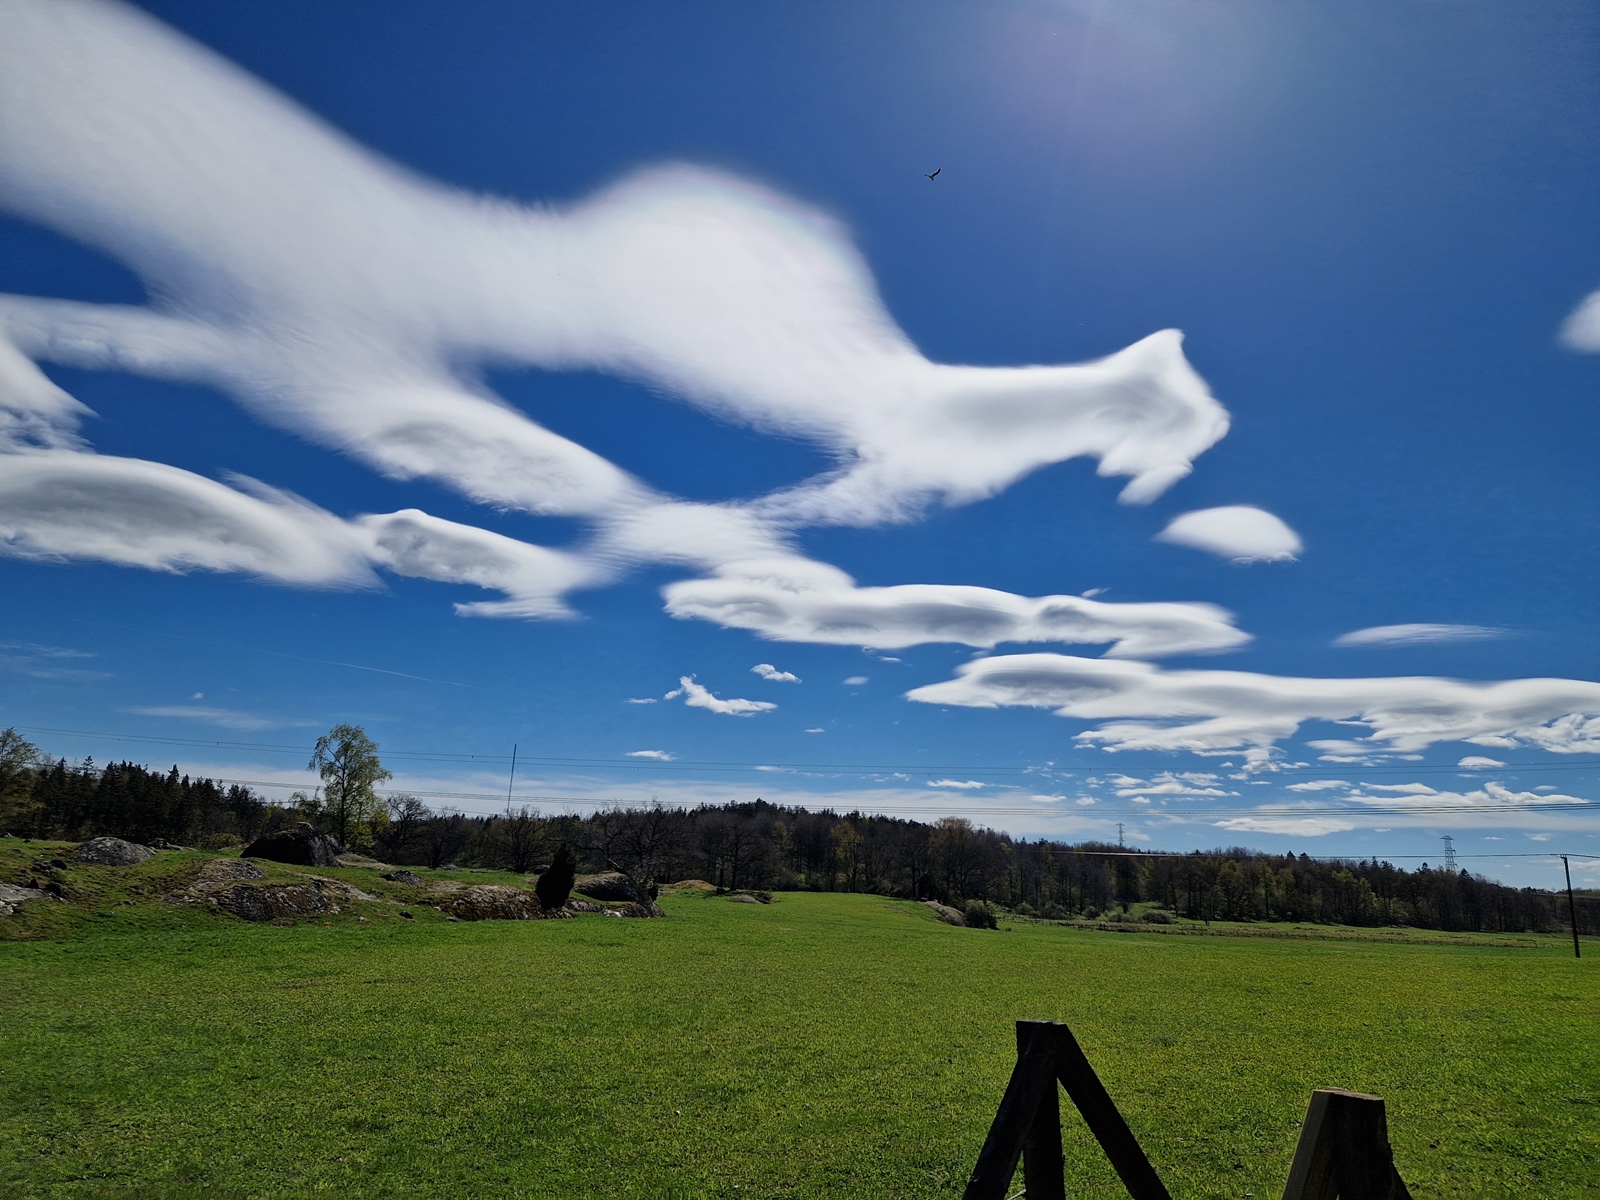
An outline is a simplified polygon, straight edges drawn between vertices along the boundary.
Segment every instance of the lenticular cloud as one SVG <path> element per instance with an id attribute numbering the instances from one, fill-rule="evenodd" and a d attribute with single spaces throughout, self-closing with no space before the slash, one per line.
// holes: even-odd
<path id="1" fill-rule="evenodd" d="M 1079 741 L 1112 750 L 1181 750 L 1204 754 L 1244 753 L 1259 757 L 1311 719 L 1367 725 L 1371 735 L 1348 744 L 1366 752 L 1415 752 L 1441 742 L 1467 742 L 1487 747 L 1532 746 L 1559 753 L 1600 752 L 1600 683 L 1558 679 L 1528 679 L 1482 684 L 1430 677 L 1343 679 L 1294 678 L 1233 671 L 1168 670 L 1146 663 L 1040 653 L 989 657 L 957 667 L 957 678 L 911 690 L 907 698 L 925 703 L 980 707 L 1030 707 L 1054 709 L 1058 715 L 1103 723 L 1076 736 Z"/>
<path id="2" fill-rule="evenodd" d="M 508 599 L 461 606 L 477 615 L 560 616 L 566 589 L 599 584 L 640 563 L 673 563 L 713 574 L 669 601 L 682 613 L 794 640 L 841 641 L 835 609 L 878 611 L 888 645 L 988 637 L 967 631 L 985 606 L 1026 639 L 1112 642 L 1117 653 L 1161 652 L 1171 645 L 1223 648 L 1244 638 L 1215 612 L 1146 612 L 1154 623 L 996 593 L 981 604 L 960 589 L 891 596 L 839 593 L 777 605 L 758 580 L 732 596 L 730 563 L 786 558 L 808 571 L 787 540 L 803 524 L 866 525 L 913 519 L 930 504 L 978 501 L 1048 463 L 1090 456 L 1134 504 L 1155 498 L 1228 430 L 1228 416 L 1184 358 L 1177 331 L 1161 331 L 1094 363 L 983 369 L 929 362 L 886 313 L 867 267 L 837 224 L 780 194 L 725 175 L 681 166 L 648 170 L 567 208 L 529 207 L 471 197 L 419 178 L 365 150 L 223 60 L 130 7 L 101 0 L 11 0 L 0 8 L 0 207 L 97 248 L 135 269 L 156 299 L 144 308 L 0 295 L 0 335 L 30 359 L 214 385 L 265 421 L 342 452 L 393 479 L 433 479 L 484 505 L 586 519 L 593 540 L 569 552 L 514 545 L 412 511 L 350 521 L 296 510 L 319 533 L 302 547 L 267 530 L 293 507 L 278 499 L 251 510 L 237 490 L 197 478 L 163 477 L 169 493 L 218 512 L 195 520 L 192 546 L 152 503 L 126 532 L 140 551 L 117 557 L 65 507 L 52 525 L 25 508 L 2 552 L 96 557 L 165 569 L 241 570 L 284 580 L 357 580 L 371 567 L 502 590 Z M 686 505 L 533 421 L 482 386 L 476 370 L 481 363 L 614 372 L 741 425 L 811 440 L 838 464 L 822 477 L 744 505 Z M 85 454 L 74 429 L 82 408 L 0 352 L 3 451 L 26 456 L 32 496 L 133 469 Z M 223 525 L 252 522 L 236 555 Z"/>

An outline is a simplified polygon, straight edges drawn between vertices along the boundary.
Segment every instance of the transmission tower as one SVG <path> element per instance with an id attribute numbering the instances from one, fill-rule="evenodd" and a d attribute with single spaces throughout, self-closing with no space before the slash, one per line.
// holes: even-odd
<path id="1" fill-rule="evenodd" d="M 1118 822 L 1119 839 L 1118 843 L 1120 848 L 1124 848 L 1124 832 L 1125 826 L 1123 822 Z"/>
<path id="2" fill-rule="evenodd" d="M 1456 863 L 1455 852 L 1453 846 L 1453 840 L 1451 836 L 1445 835 L 1442 839 L 1445 850 L 1445 869 L 1454 874 L 1456 870 Z"/>

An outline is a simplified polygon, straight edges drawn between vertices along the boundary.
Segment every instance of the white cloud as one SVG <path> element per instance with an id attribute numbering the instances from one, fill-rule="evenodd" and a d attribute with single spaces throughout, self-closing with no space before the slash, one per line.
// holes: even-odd
<path id="1" fill-rule="evenodd" d="M 865 676 L 856 675 L 845 678 L 842 683 L 846 686 L 859 686 L 867 684 L 870 680 Z"/>
<path id="2" fill-rule="evenodd" d="M 1332 817 L 1322 817 L 1261 815 L 1232 818 L 1215 822 L 1218 827 L 1232 831 L 1311 837 L 1352 830 L 1358 826 L 1346 821 Z"/>
<path id="3" fill-rule="evenodd" d="M 1372 627 L 1346 633 L 1335 639 L 1333 645 L 1345 647 L 1387 647 L 1449 643 L 1494 639 L 1505 636 L 1505 630 L 1485 626 L 1413 623 Z"/>
<path id="4" fill-rule="evenodd" d="M 682 676 L 680 680 L 680 687 L 666 694 L 665 699 L 673 699 L 683 695 L 687 706 L 704 708 L 714 713 L 736 716 L 749 716 L 776 709 L 777 705 L 770 702 L 745 699 L 720 699 L 703 686 L 694 681 L 693 676 Z"/>
<path id="5" fill-rule="evenodd" d="M 927 786 L 935 788 L 966 790 L 973 790 L 985 788 L 986 784 L 982 782 L 969 780 L 963 781 L 951 779 L 943 779 L 934 781 L 928 781 Z"/>
<path id="6" fill-rule="evenodd" d="M 1299 536 L 1279 518 L 1263 510 L 1250 506 L 1225 506 L 1186 513 L 1176 518 L 1157 536 L 1157 540 L 1182 545 L 1212 553 L 1237 563 L 1293 561 L 1303 549 Z"/>
<path id="7" fill-rule="evenodd" d="M 794 557 L 730 563 L 713 577 L 677 582 L 663 589 L 668 612 L 675 617 L 705 619 L 726 627 L 748 629 L 774 641 L 853 645 L 890 649 L 931 642 L 950 642 L 988 649 L 1002 642 L 1110 643 L 1110 657 L 1152 657 L 1232 650 L 1252 640 L 1234 625 L 1232 614 L 1215 605 L 1195 602 L 1111 603 L 1064 595 L 1030 598 L 982 587 L 920 584 L 862 588 L 837 568 Z"/>
<path id="8" fill-rule="evenodd" d="M 907 698 L 924 703 L 988 708 L 1014 706 L 1053 708 L 1060 715 L 1104 723 L 1077 735 L 1078 741 L 1112 750 L 1185 750 L 1206 755 L 1237 752 L 1263 758 L 1273 744 L 1294 735 L 1303 721 L 1320 720 L 1366 725 L 1372 734 L 1352 744 L 1371 751 L 1416 752 L 1440 742 L 1463 741 L 1485 746 L 1533 746 L 1559 753 L 1600 753 L 1600 684 L 1578 680 L 1528 679 L 1483 684 L 1428 677 L 1329 679 L 1283 677 L 1235 671 L 1167 670 L 1145 663 L 1038 653 L 980 658 L 957 668 L 957 678 L 911 690 Z"/>
<path id="9" fill-rule="evenodd" d="M 667 762 L 674 761 L 674 755 L 666 751 L 650 749 L 626 752 L 626 757 L 653 760 Z"/>
<path id="10" fill-rule="evenodd" d="M 1507 765 L 1505 762 L 1481 755 L 1469 755 L 1460 759 L 1457 765 L 1462 769 L 1473 770 L 1503 768 Z"/>
<path id="11" fill-rule="evenodd" d="M 1149 782 L 1129 779 L 1115 793 L 1120 797 L 1145 796 L 1219 797 L 1235 794 L 1212 786 L 1197 786 L 1195 780 L 1164 771 Z M 1195 773 L 1185 773 L 1191 776 Z"/>
<path id="12" fill-rule="evenodd" d="M 1402 785 L 1362 785 L 1344 798 L 1354 803 L 1403 809 L 1413 807 L 1425 809 L 1440 807 L 1502 810 L 1534 805 L 1589 805 L 1588 800 L 1556 792 L 1514 791 L 1497 782 L 1487 781 L 1482 788 L 1466 792 L 1442 791 L 1421 783 Z"/>
<path id="13" fill-rule="evenodd" d="M 1287 785 L 1287 790 L 1295 792 L 1317 792 L 1341 788 L 1349 788 L 1351 785 L 1345 781 L 1332 779 L 1323 779 L 1321 780 L 1308 781 Z"/>
<path id="14" fill-rule="evenodd" d="M 646 698 L 628 698 L 625 702 L 632 705 L 646 705 L 658 703 L 656 698 L 652 697 Z"/>
<path id="15" fill-rule="evenodd" d="M 823 727 L 812 727 L 804 730 L 805 733 L 810 734 L 821 734 L 827 732 Z"/>
<path id="16" fill-rule="evenodd" d="M 232 569 L 295 584 L 366 579 L 368 559 L 396 572 L 501 590 L 508 599 L 459 605 L 466 615 L 563 616 L 565 591 L 604 582 L 641 563 L 683 564 L 714 574 L 673 595 L 676 611 L 791 640 L 851 641 L 831 627 L 831 606 L 857 604 L 848 582 L 762 618 L 767 573 L 729 566 L 793 556 L 788 539 L 804 523 L 867 524 L 910 519 L 931 503 L 961 504 L 990 496 L 1035 469 L 1081 455 L 1097 459 L 1099 474 L 1129 479 L 1122 498 L 1145 503 L 1190 471 L 1193 460 L 1227 432 L 1228 416 L 1183 357 L 1179 333 L 1165 329 L 1109 357 L 1083 365 L 998 368 L 935 364 L 919 353 L 885 311 L 866 265 L 835 222 L 793 200 L 737 178 L 680 166 L 647 171 L 565 208 L 488 201 L 427 182 L 359 147 L 238 69 L 131 7 L 87 0 L 14 0 L 0 7 L 0 208 L 111 255 L 136 271 L 159 303 L 140 308 L 0 295 L 0 333 L 29 359 L 214 385 L 268 423 L 349 455 L 393 480 L 429 478 L 487 506 L 585 519 L 591 539 L 572 553 L 533 547 L 409 511 L 364 520 L 365 541 L 309 510 L 297 522 L 321 530 L 301 548 L 281 543 L 286 514 L 247 508 L 230 489 L 167 479 L 161 509 L 107 530 L 109 459 L 56 465 L 102 495 L 47 519 L 0 496 L 14 553 L 90 558 L 158 569 Z M 679 502 L 507 405 L 480 382 L 481 365 L 601 370 L 641 382 L 733 422 L 812 441 L 836 460 L 824 476 L 750 503 L 718 506 Z M 1060 601 L 939 591 L 874 597 L 864 645 L 895 646 L 931 640 L 1092 640 L 1128 654 L 1228 648 L 1245 640 L 1218 611 L 1118 616 L 1061 609 Z M 13 450 L 81 451 L 75 424 L 87 411 L 14 353 L 0 351 L 0 439 Z M 174 507 L 217 536 L 175 537 Z M 134 486 L 129 466 L 119 486 L 152 501 L 156 465 Z"/>
<path id="17" fill-rule="evenodd" d="M 336 517 L 292 495 L 236 476 L 233 488 L 177 468 L 143 460 L 52 450 L 0 455 L 0 555 L 37 560 L 89 559 L 173 573 L 197 569 L 238 572 L 296 586 L 374 586 L 366 536 Z"/>
<path id="18" fill-rule="evenodd" d="M 1568 348 L 1582 352 L 1600 353 L 1600 290 L 1587 296 L 1565 320 L 1560 331 L 1560 339 Z"/>
<path id="19" fill-rule="evenodd" d="M 249 731 L 258 731 L 281 727 L 284 723 L 229 709 L 188 705 L 154 706 L 129 708 L 123 711 L 139 715 L 188 720 L 234 730 Z"/>
<path id="20" fill-rule="evenodd" d="M 780 671 L 772 664 L 763 663 L 752 666 L 751 671 L 763 679 L 774 682 L 782 682 L 801 683 L 799 677 L 790 672 Z"/>

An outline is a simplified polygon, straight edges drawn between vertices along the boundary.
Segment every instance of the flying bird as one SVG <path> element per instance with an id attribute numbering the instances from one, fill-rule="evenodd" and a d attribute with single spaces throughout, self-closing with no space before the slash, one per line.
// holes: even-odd
<path id="1" fill-rule="evenodd" d="M 931 180 L 936 176 L 942 171 L 942 167 L 938 168 L 932 173 L 925 176 Z"/>

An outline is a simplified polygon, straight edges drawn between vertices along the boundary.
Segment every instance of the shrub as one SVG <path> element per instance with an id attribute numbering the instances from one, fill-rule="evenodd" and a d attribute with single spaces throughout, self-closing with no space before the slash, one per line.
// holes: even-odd
<path id="1" fill-rule="evenodd" d="M 558 851 L 549 868 L 539 876 L 534 889 L 543 911 L 550 912 L 562 907 L 570 894 L 576 875 L 576 861 L 569 847 L 564 843 Z"/>
<path id="2" fill-rule="evenodd" d="M 1171 913 L 1163 909 L 1152 909 L 1144 912 L 1142 918 L 1143 922 L 1154 924 L 1174 924 L 1174 918 Z"/>
<path id="3" fill-rule="evenodd" d="M 1031 917 L 1036 914 L 1036 910 L 1027 901 L 1023 901 L 1015 907 L 1014 911 L 1018 916 L 1027 917 Z"/>
<path id="4" fill-rule="evenodd" d="M 963 914 L 966 923 L 969 928 L 982 928 L 997 929 L 997 922 L 995 916 L 986 904 L 978 900 L 969 900 L 966 904 Z"/>
<path id="5" fill-rule="evenodd" d="M 1058 903 L 1052 902 L 1045 905 L 1040 914 L 1045 920 L 1057 921 L 1070 919 L 1071 914 L 1068 909 Z"/>

